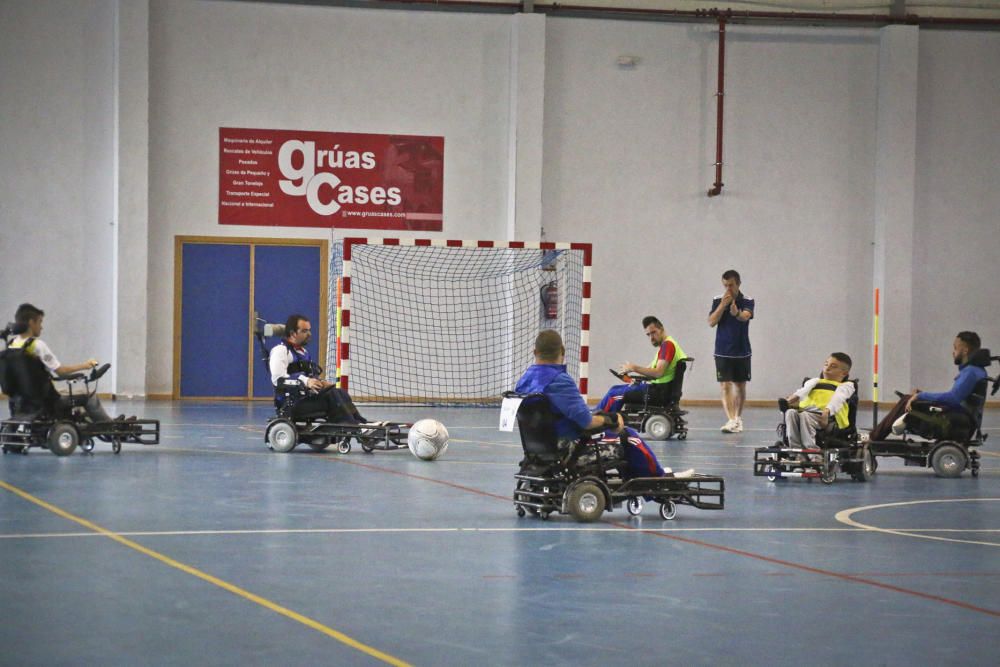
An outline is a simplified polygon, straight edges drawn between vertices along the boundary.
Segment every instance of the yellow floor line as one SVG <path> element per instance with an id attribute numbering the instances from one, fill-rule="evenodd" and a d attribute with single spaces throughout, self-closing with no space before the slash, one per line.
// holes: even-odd
<path id="1" fill-rule="evenodd" d="M 410 667 L 408 663 L 356 640 L 319 622 L 218 578 L 139 544 L 87 520 L 65 511 L 1 480 L 0 487 L 63 518 L 73 522 L 176 569 L 193 576 L 304 625 L 368 655 L 391 665 L 402 667 Z"/>

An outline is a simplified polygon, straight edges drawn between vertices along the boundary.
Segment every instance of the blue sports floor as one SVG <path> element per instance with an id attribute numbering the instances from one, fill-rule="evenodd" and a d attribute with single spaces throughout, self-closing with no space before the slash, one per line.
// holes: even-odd
<path id="1" fill-rule="evenodd" d="M 777 410 L 752 409 L 741 435 L 720 434 L 721 409 L 693 409 L 689 441 L 652 444 L 664 465 L 726 476 L 726 510 L 718 512 L 679 507 L 676 521 L 662 521 L 652 503 L 635 519 L 620 508 L 595 524 L 578 524 L 566 516 L 518 519 L 510 501 L 520 448 L 513 434 L 497 432 L 497 410 L 369 407 L 370 417 L 403 421 L 430 416 L 447 424 L 453 440 L 443 460 L 420 462 L 406 451 L 340 454 L 298 449 L 289 454 L 271 454 L 262 441 L 268 403 L 120 403 L 110 410 L 162 419 L 163 442 L 158 446 L 127 445 L 118 457 L 102 442 L 92 454 L 59 458 L 41 449 L 0 459 L 0 665 L 348 665 L 996 665 L 1000 610 L 1000 437 L 984 446 L 980 478 L 937 479 L 929 469 L 903 467 L 902 460 L 883 458 L 871 483 L 856 483 L 844 474 L 832 486 L 798 479 L 776 484 L 752 475 L 752 448 L 773 442 Z M 990 410 L 984 419 L 987 430 L 1000 435 L 1000 411 Z"/>

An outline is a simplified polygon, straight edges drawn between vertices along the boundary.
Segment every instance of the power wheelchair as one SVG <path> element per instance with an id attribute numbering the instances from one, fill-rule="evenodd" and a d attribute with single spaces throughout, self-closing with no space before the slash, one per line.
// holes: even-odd
<path id="1" fill-rule="evenodd" d="M 874 457 L 902 457 L 906 466 L 931 467 L 937 476 L 945 478 L 959 477 L 965 469 L 969 469 L 972 477 L 978 477 L 980 468 L 980 454 L 977 449 L 986 442 L 988 435 L 981 432 L 981 424 L 988 391 L 992 397 L 1000 390 L 1000 373 L 995 377 L 987 377 L 981 380 L 959 410 L 919 401 L 914 402 L 908 424 L 907 432 L 898 438 L 889 438 L 870 442 L 869 446 Z M 987 369 L 995 362 L 1000 360 L 1000 356 L 991 356 L 990 350 L 983 348 L 972 355 L 968 363 Z M 905 397 L 901 392 L 895 392 L 899 398 Z"/>
<path id="2" fill-rule="evenodd" d="M 651 391 L 643 392 L 643 403 L 622 402 L 619 412 L 622 416 L 626 426 L 647 434 L 653 440 L 668 440 L 675 435 L 678 440 L 686 440 L 688 432 L 687 422 L 684 416 L 689 412 L 680 409 L 679 404 L 682 395 L 683 379 L 689 362 L 694 362 L 694 358 L 688 357 L 677 362 L 673 380 L 668 384 L 665 397 L 661 401 L 651 397 Z M 633 373 L 621 373 L 613 369 L 609 369 L 613 375 L 628 384 L 645 381 L 649 378 Z"/>
<path id="3" fill-rule="evenodd" d="M 377 450 L 393 450 L 407 448 L 407 439 L 411 423 L 379 422 L 367 424 L 329 422 L 325 411 L 295 414 L 294 406 L 311 392 L 297 379 L 283 378 L 276 388 L 274 403 L 276 412 L 268 421 L 265 428 L 265 443 L 270 450 L 281 453 L 291 452 L 300 442 L 306 443 L 312 450 L 322 452 L 335 443 L 340 454 L 348 454 L 352 449 L 352 441 L 356 441 L 365 453 L 371 453 Z M 276 324 L 269 324 L 259 318 L 254 332 L 259 345 L 262 360 L 269 374 L 270 349 L 265 341 L 268 336 L 280 337 L 284 335 L 284 326 Z M 313 377 L 322 377 L 323 369 L 313 362 L 307 374 Z"/>
<path id="4" fill-rule="evenodd" d="M 554 428 L 558 417 L 545 394 L 522 394 L 507 391 L 503 401 L 516 401 L 516 420 L 524 453 L 518 472 L 515 476 L 514 505 L 519 518 L 529 514 L 545 519 L 555 512 L 572 515 L 577 521 L 590 522 L 598 520 L 605 510 L 610 511 L 624 503 L 632 516 L 642 513 L 645 499 L 659 503 L 659 516 L 666 521 L 675 519 L 677 505 L 689 505 L 698 509 L 719 510 L 724 509 L 724 478 L 699 474 L 682 478 L 668 476 L 625 479 L 620 472 L 627 467 L 622 442 L 602 440 L 597 432 L 576 441 L 560 441 Z"/>
<path id="5" fill-rule="evenodd" d="M 794 478 L 819 479 L 826 484 L 833 484 L 840 470 L 848 474 L 857 482 L 867 482 L 873 476 L 876 466 L 872 451 L 868 443 L 862 442 L 856 426 L 858 402 L 857 380 L 850 380 L 856 389 L 848 402 L 848 426 L 842 429 L 836 428 L 830 431 L 817 431 L 816 436 L 816 448 L 793 447 L 789 444 L 784 417 L 785 411 L 793 409 L 784 398 L 778 400 L 778 405 L 783 417 L 777 429 L 779 439 L 772 446 L 754 449 L 754 476 L 766 476 L 772 482 L 779 479 Z"/>
<path id="6" fill-rule="evenodd" d="M 14 453 L 27 454 L 31 447 L 47 448 L 58 456 L 69 456 L 79 446 L 84 453 L 92 453 L 98 440 L 110 443 L 114 454 L 119 454 L 123 441 L 145 445 L 159 444 L 160 425 L 158 420 L 123 418 L 102 422 L 92 422 L 84 406 L 96 394 L 98 381 L 110 368 L 110 363 L 94 369 L 89 374 L 75 373 L 62 379 L 68 382 L 69 394 L 64 396 L 57 391 L 47 369 L 40 360 L 21 349 L 9 348 L 9 328 L 3 337 L 6 348 L 1 354 L 0 375 L 3 391 L 9 398 L 10 418 L 0 421 L 0 448 L 3 454 Z"/>

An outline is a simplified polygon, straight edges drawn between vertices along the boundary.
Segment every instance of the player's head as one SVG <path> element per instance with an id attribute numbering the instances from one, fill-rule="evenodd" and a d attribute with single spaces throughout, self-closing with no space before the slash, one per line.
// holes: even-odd
<path id="1" fill-rule="evenodd" d="M 850 356 L 842 352 L 833 352 L 827 359 L 824 365 L 822 374 L 823 378 L 840 382 L 846 381 L 849 376 L 852 365 L 852 360 Z"/>
<path id="2" fill-rule="evenodd" d="M 665 333 L 663 325 L 657 317 L 653 316 L 647 316 L 643 318 L 642 323 L 645 333 L 654 347 L 660 346 L 665 338 Z"/>
<path id="3" fill-rule="evenodd" d="M 310 321 L 306 316 L 299 314 L 293 314 L 288 317 L 285 326 L 285 335 L 287 340 L 292 344 L 302 346 L 308 343 L 312 333 Z"/>
<path id="4" fill-rule="evenodd" d="M 734 294 L 737 293 L 741 284 L 741 278 L 739 273 L 735 270 L 729 269 L 722 274 L 722 283 L 725 288 L 733 292 Z"/>
<path id="5" fill-rule="evenodd" d="M 45 312 L 29 303 L 22 303 L 18 308 L 15 314 L 15 322 L 14 333 L 18 334 L 27 332 L 30 336 L 35 337 L 40 336 L 42 329 Z"/>
<path id="6" fill-rule="evenodd" d="M 963 331 L 958 333 L 953 343 L 953 359 L 956 365 L 967 363 L 969 359 L 981 346 L 981 339 L 977 333 L 970 331 Z"/>
<path id="7" fill-rule="evenodd" d="M 534 353 L 537 363 L 562 363 L 565 353 L 565 349 L 560 335 L 557 331 L 551 330 L 543 330 L 536 338 L 534 348 Z"/>

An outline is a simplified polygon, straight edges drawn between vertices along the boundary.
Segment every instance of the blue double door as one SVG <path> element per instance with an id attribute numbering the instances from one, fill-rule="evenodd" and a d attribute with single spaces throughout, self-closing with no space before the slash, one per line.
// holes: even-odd
<path id="1" fill-rule="evenodd" d="M 256 316 L 270 323 L 283 323 L 292 312 L 305 315 L 312 322 L 313 337 L 310 347 L 315 360 L 324 364 L 326 336 L 326 247 L 324 242 L 280 242 L 250 239 L 233 241 L 177 238 L 177 256 L 180 285 L 176 344 L 174 390 L 175 396 L 185 398 L 263 398 L 274 396 L 269 374 L 254 334 Z M 268 346 L 276 343 L 277 339 L 268 339 Z"/>

